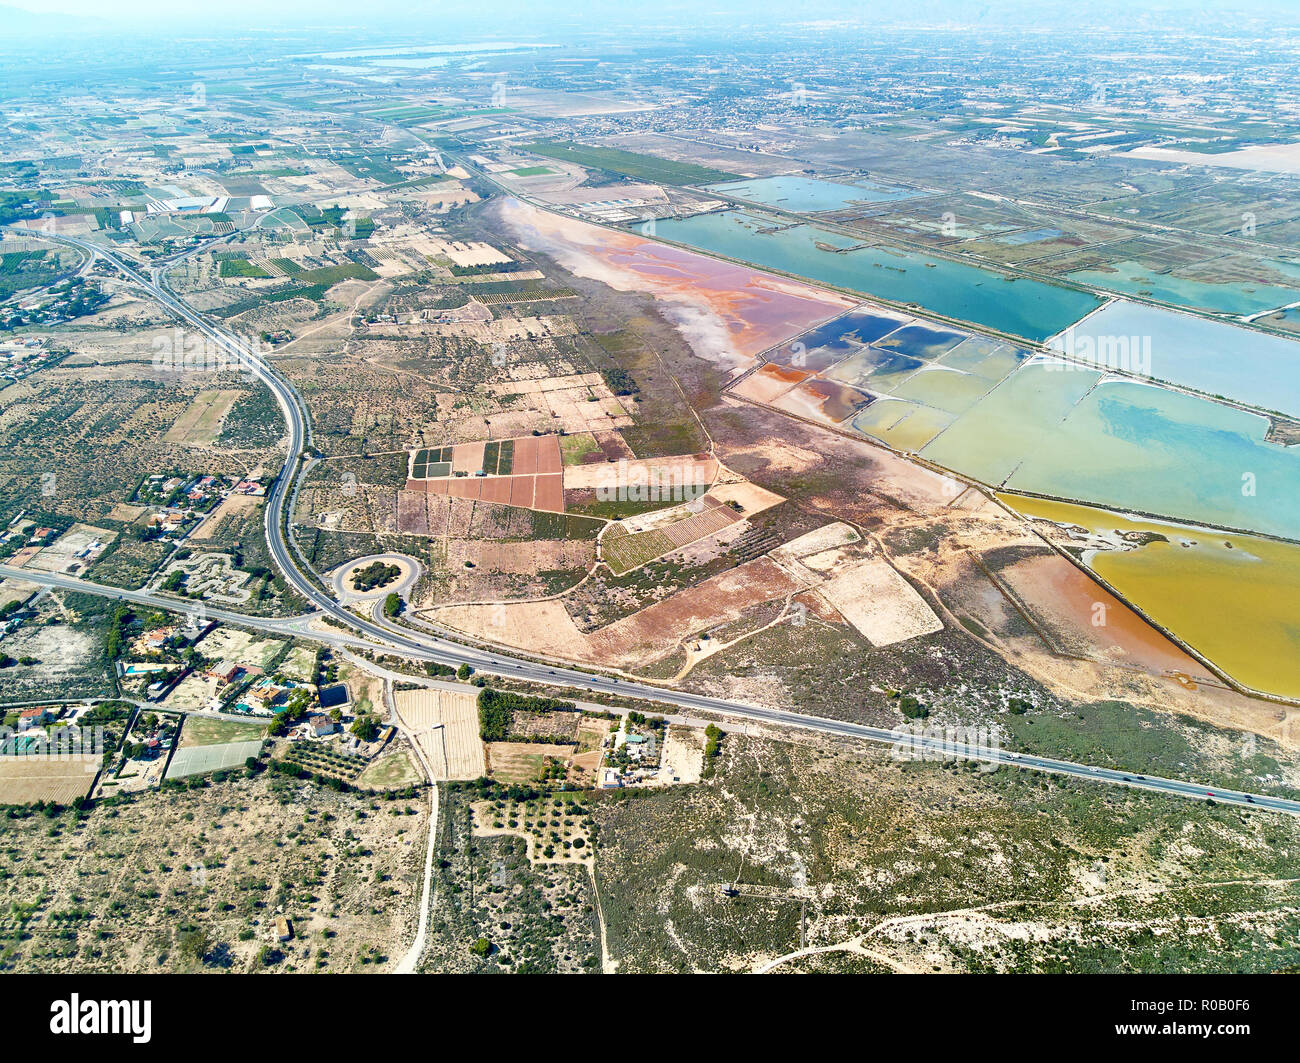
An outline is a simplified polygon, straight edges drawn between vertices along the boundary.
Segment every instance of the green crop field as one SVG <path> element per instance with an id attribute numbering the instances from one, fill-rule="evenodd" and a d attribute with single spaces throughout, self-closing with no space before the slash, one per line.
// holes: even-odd
<path id="1" fill-rule="evenodd" d="M 267 730 L 266 725 L 254 722 L 246 723 L 196 715 L 191 715 L 185 718 L 180 744 L 185 747 L 194 746 L 213 745 L 260 740 L 265 737 Z"/>
<path id="2" fill-rule="evenodd" d="M 235 257 L 221 258 L 219 266 L 219 276 L 223 278 L 268 278 L 269 274 L 245 258 L 236 256 Z"/>
<path id="3" fill-rule="evenodd" d="M 673 542 L 661 530 L 650 530 L 645 532 L 617 535 L 608 533 L 602 542 L 603 557 L 617 575 L 621 575 L 672 550 Z"/>
<path id="4" fill-rule="evenodd" d="M 737 175 L 700 166 L 612 148 L 583 145 L 569 142 L 541 142 L 520 146 L 523 150 L 555 159 L 604 170 L 644 180 L 674 185 L 692 185 L 713 183 L 736 179 Z"/>

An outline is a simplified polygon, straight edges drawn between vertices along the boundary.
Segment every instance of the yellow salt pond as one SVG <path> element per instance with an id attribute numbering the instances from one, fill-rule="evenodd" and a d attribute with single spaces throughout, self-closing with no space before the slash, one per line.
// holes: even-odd
<path id="1" fill-rule="evenodd" d="M 1199 527 L 1121 515 L 1104 509 L 1000 493 L 1001 501 L 1024 516 L 1081 527 L 1093 534 L 1117 539 L 1123 532 L 1163 538 L 1120 549 L 1088 550 L 1084 562 L 1143 612 L 1247 688 L 1300 700 L 1300 545 Z"/>

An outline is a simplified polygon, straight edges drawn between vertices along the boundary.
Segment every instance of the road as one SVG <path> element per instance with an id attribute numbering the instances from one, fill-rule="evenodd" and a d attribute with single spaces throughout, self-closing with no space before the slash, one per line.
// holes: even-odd
<path id="1" fill-rule="evenodd" d="M 379 653 L 399 652 L 409 658 L 457 666 L 464 663 L 478 671 L 543 684 L 573 687 L 597 693 L 634 697 L 683 709 L 892 745 L 905 738 L 927 753 L 965 757 L 978 761 L 1060 774 L 1090 781 L 1143 789 L 1183 797 L 1300 815 L 1300 801 L 1221 789 L 1197 783 L 1150 776 L 978 746 L 954 745 L 901 732 L 707 696 L 524 659 L 421 632 L 347 610 L 299 569 L 284 531 L 298 470 L 311 438 L 304 405 L 292 386 L 247 344 L 213 326 L 181 300 L 107 249 L 74 237 L 49 236 L 92 253 L 109 263 L 146 291 L 166 309 L 213 340 L 272 391 L 287 422 L 289 446 L 285 462 L 267 496 L 265 528 L 268 547 L 285 580 L 321 614 L 369 638 L 371 642 L 302 631 L 302 618 L 295 618 L 300 627 L 287 630 L 328 643 L 358 645 Z M 199 607 L 143 593 L 107 588 L 64 577 L 56 584 L 45 574 L 0 567 L 0 572 L 24 579 L 183 612 L 195 612 Z M 282 632 L 296 620 L 267 621 L 206 608 L 206 616 L 256 628 L 275 623 Z"/>
<path id="2" fill-rule="evenodd" d="M 393 652 L 391 641 L 400 641 L 404 657 L 455 665 L 466 662 L 479 671 L 547 684 L 578 687 L 599 693 L 635 697 L 680 709 L 895 746 L 902 743 L 905 754 L 940 755 L 1070 776 L 1076 779 L 1147 790 L 1163 794 L 1300 815 L 1300 801 L 1221 788 L 1210 785 L 1008 751 L 989 746 L 949 742 L 941 738 L 820 717 L 557 667 L 553 668 L 429 636 L 430 646 L 405 638 L 394 640 L 389 630 L 348 612 L 343 615 L 358 627 L 375 630 L 382 641 L 368 642 L 344 632 L 307 631 L 302 618 L 260 618 L 207 608 L 206 617 L 276 634 L 295 635 L 340 647 L 365 649 L 380 654 Z M 141 592 L 120 590 L 66 576 L 33 572 L 0 565 L 0 576 L 12 576 L 42 585 L 78 591 L 196 615 L 199 605 Z"/>
<path id="3" fill-rule="evenodd" d="M 335 570 L 330 579 L 335 598 L 342 604 L 351 605 L 378 600 L 380 606 L 390 593 L 396 593 L 405 601 L 423 573 L 423 565 L 415 558 L 402 553 L 389 552 L 367 556 L 351 561 Z M 346 581 L 349 574 L 376 562 L 388 565 L 396 565 L 404 571 L 397 583 L 390 583 L 365 591 L 357 591 L 348 586 Z"/>
<path id="4" fill-rule="evenodd" d="M 402 974 L 416 973 L 426 942 L 433 887 L 433 863 L 437 847 L 440 789 L 437 784 L 439 777 L 426 757 L 421 745 L 403 725 L 393 702 L 392 681 L 387 679 L 384 684 L 384 692 L 390 718 L 402 733 L 406 736 L 430 783 L 430 810 L 427 829 L 426 850 L 420 909 L 416 933 L 410 948 L 394 969 L 395 973 Z M 441 778 L 446 779 L 446 760 Z"/>

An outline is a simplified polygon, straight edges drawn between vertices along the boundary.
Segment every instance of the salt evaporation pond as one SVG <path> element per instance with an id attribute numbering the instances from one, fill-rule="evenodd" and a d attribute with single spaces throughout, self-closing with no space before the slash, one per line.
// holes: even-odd
<path id="1" fill-rule="evenodd" d="M 1100 300 L 1089 293 L 1026 278 L 1013 278 L 978 267 L 890 248 L 858 246 L 856 240 L 812 224 L 783 225 L 778 219 L 741 211 L 728 211 L 678 219 L 663 219 L 656 222 L 656 235 L 694 248 L 902 304 L 914 304 L 941 315 L 1039 342 L 1060 332 L 1102 304 Z"/>
<path id="2" fill-rule="evenodd" d="M 1300 342 L 1188 314 L 1118 299 L 1050 341 L 1048 345 L 1064 354 L 1108 368 L 1117 368 L 1275 412 L 1300 416 Z M 1115 355 L 1130 364 L 1116 364 Z"/>
<path id="3" fill-rule="evenodd" d="M 842 183 L 797 176 L 776 176 L 715 184 L 707 187 L 737 198 L 793 212 L 819 212 L 841 209 L 856 203 L 881 202 L 909 198 L 920 194 L 916 191 L 860 179 L 852 183 Z"/>
<path id="4" fill-rule="evenodd" d="M 993 486 L 1288 538 L 1300 538 L 1300 450 L 1266 442 L 1267 418 L 1195 396 L 1039 357 L 1026 362 L 920 450 L 923 457 Z"/>

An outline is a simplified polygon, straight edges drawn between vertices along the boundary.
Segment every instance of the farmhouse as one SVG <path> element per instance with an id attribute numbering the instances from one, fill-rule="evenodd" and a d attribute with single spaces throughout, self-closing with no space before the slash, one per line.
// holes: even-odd
<path id="1" fill-rule="evenodd" d="M 43 725 L 54 718 L 54 714 L 45 707 L 36 707 L 24 710 L 19 715 L 19 730 L 24 731 L 34 727 Z"/>
<path id="2" fill-rule="evenodd" d="M 339 728 L 338 723 L 325 714 L 318 714 L 311 717 L 308 722 L 311 733 L 318 738 L 337 732 Z"/>
<path id="3" fill-rule="evenodd" d="M 163 652 L 175 636 L 177 630 L 173 627 L 166 627 L 147 632 L 142 637 L 141 642 L 145 652 L 155 654 Z"/>
<path id="4" fill-rule="evenodd" d="M 208 678 L 216 679 L 221 684 L 230 683 L 239 673 L 241 669 L 237 663 L 226 660 L 209 668 L 205 674 Z"/>

